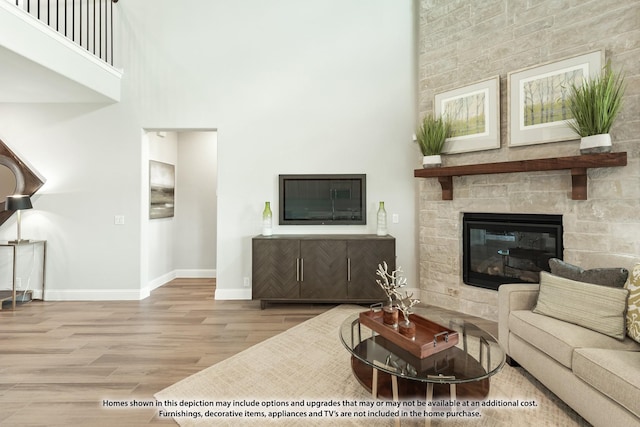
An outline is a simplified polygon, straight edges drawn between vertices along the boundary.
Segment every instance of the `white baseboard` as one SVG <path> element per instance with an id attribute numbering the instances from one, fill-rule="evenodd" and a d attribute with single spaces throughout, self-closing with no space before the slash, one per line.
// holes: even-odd
<path id="1" fill-rule="evenodd" d="M 147 285 L 148 290 L 151 291 L 158 288 L 171 281 L 177 277 L 175 271 L 172 271 L 149 281 Z"/>
<path id="2" fill-rule="evenodd" d="M 252 293 L 251 289 L 224 289 L 216 288 L 214 299 L 217 300 L 252 300 Z"/>
<path id="3" fill-rule="evenodd" d="M 144 289 L 137 289 L 107 290 L 77 289 L 79 290 L 45 290 L 45 300 L 50 301 L 121 301 L 125 300 L 129 301 L 134 300 L 141 300 L 149 296 L 148 291 Z"/>
<path id="4" fill-rule="evenodd" d="M 52 290 L 48 289 L 45 292 L 45 300 L 54 301 L 111 301 L 134 300 L 141 300 L 147 298 L 152 291 L 168 283 L 177 278 L 216 278 L 216 270 L 175 270 L 151 280 L 146 286 L 140 289 L 125 289 L 121 290 L 105 289 Z M 250 294 L 248 298 L 227 298 L 230 299 L 250 299 Z M 40 296 L 34 292 L 34 297 Z"/>
<path id="5" fill-rule="evenodd" d="M 149 282 L 147 287 L 151 291 L 160 287 L 164 285 L 177 278 L 216 278 L 216 269 L 182 269 L 180 270 L 175 270 L 153 279 Z"/>
<path id="6" fill-rule="evenodd" d="M 216 278 L 216 269 L 181 269 L 179 270 L 175 270 L 176 278 Z"/>

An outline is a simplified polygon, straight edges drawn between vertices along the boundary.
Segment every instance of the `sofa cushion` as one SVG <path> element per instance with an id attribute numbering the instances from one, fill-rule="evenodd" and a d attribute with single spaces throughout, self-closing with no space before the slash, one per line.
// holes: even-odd
<path id="1" fill-rule="evenodd" d="M 515 310 L 510 313 L 508 320 L 509 330 L 513 333 L 548 355 L 567 368 L 571 369 L 573 353 L 576 348 L 583 348 L 587 347 L 624 350 L 640 351 L 640 344 L 628 338 L 622 341 L 580 326 L 550 317 L 534 313 L 530 310 Z"/>
<path id="2" fill-rule="evenodd" d="M 638 417 L 640 417 L 640 371 L 640 352 L 585 348 L 576 350 L 574 354 L 573 367 L 574 374 L 593 387 L 627 409 Z"/>
<path id="3" fill-rule="evenodd" d="M 533 311 L 538 314 L 546 315 L 585 327 L 622 340 L 626 333 L 626 320 L 625 315 L 627 304 L 628 291 L 624 289 L 613 288 L 566 279 L 543 271 L 540 275 L 540 290 L 536 306 Z"/>
<path id="4" fill-rule="evenodd" d="M 636 341 L 640 343 L 640 263 L 633 268 L 625 287 L 629 291 L 628 304 L 626 318 L 626 323 L 627 335 Z"/>
<path id="5" fill-rule="evenodd" d="M 549 266 L 552 274 L 572 280 L 588 283 L 614 287 L 622 288 L 627 280 L 629 272 L 626 268 L 597 268 L 586 270 L 578 266 L 567 263 L 562 260 L 555 258 L 549 259 Z"/>

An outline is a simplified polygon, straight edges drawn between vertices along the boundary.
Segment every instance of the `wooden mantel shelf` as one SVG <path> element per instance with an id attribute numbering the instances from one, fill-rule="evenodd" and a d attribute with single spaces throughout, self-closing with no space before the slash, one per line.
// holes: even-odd
<path id="1" fill-rule="evenodd" d="M 576 156 L 514 161 L 433 168 L 419 169 L 414 170 L 414 177 L 423 178 L 437 177 L 442 188 L 442 200 L 453 200 L 453 177 L 473 175 L 544 171 L 561 170 L 571 170 L 572 180 L 572 200 L 587 200 L 587 169 L 592 168 L 625 166 L 627 162 L 627 152 L 618 152 L 616 153 L 601 153 Z"/>

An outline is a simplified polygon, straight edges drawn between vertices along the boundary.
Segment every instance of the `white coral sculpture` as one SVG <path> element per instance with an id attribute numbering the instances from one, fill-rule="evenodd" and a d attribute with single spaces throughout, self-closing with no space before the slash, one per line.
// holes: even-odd
<path id="1" fill-rule="evenodd" d="M 398 309 L 402 312 L 405 322 L 409 322 L 409 316 L 412 312 L 412 308 L 416 305 L 420 303 L 420 300 L 412 298 L 414 293 L 409 294 L 405 292 L 404 297 L 398 298 Z"/>
<path id="2" fill-rule="evenodd" d="M 383 263 L 378 265 L 376 273 L 381 279 L 376 280 L 377 284 L 385 291 L 389 300 L 389 305 L 393 304 L 393 299 L 399 299 L 400 297 L 399 289 L 406 285 L 406 278 L 402 276 L 402 270 L 400 266 L 389 274 L 387 263 L 383 261 Z"/>

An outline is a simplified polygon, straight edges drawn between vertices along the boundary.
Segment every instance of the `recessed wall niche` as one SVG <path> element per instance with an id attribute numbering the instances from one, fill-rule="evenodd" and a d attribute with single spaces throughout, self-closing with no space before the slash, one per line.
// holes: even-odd
<path id="1" fill-rule="evenodd" d="M 5 208 L 6 197 L 13 194 L 25 194 L 31 196 L 44 184 L 46 180 L 15 153 L 0 139 L 0 225 L 4 223 L 13 213 L 13 211 L 6 211 Z"/>

